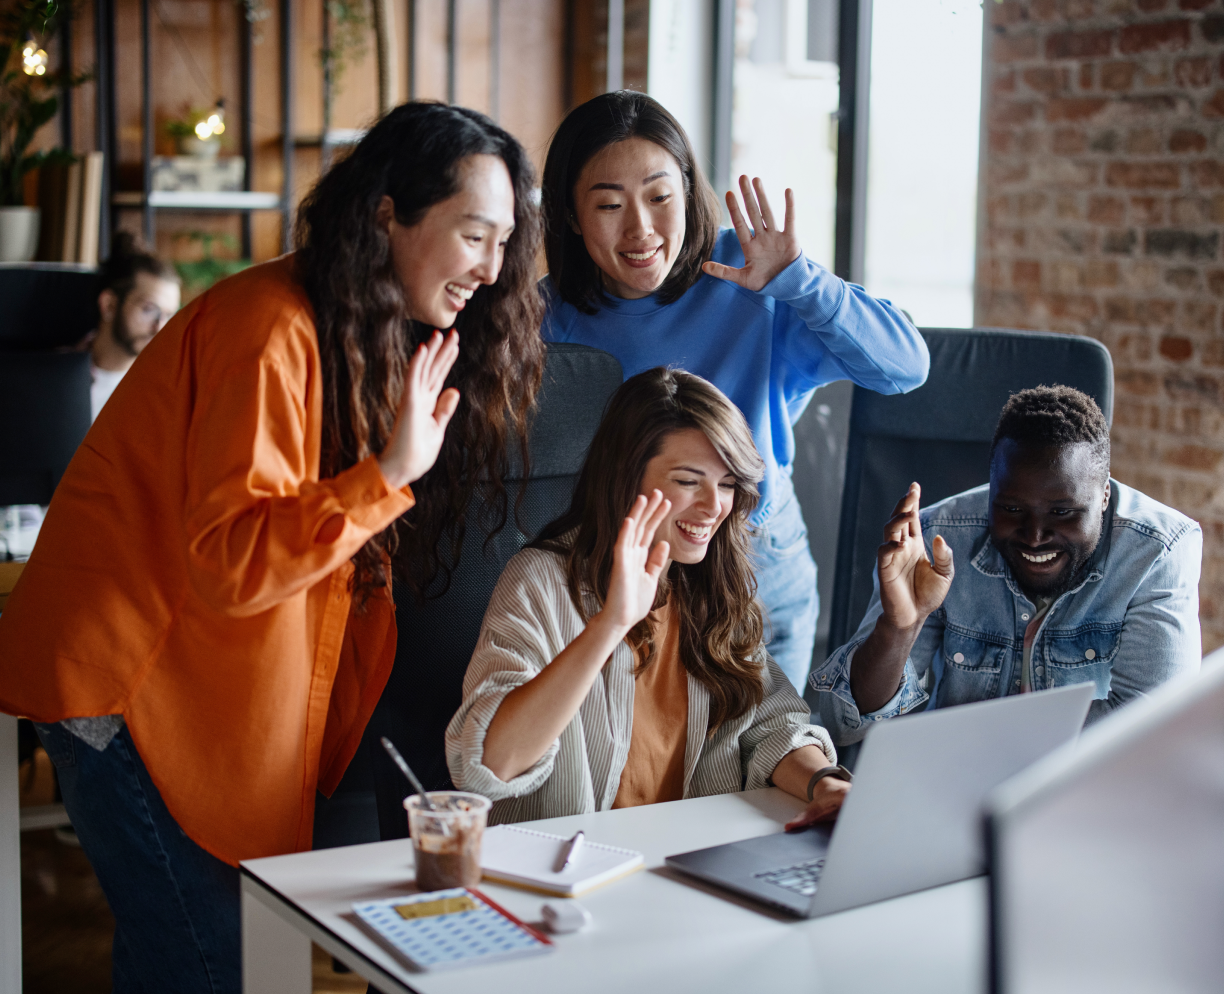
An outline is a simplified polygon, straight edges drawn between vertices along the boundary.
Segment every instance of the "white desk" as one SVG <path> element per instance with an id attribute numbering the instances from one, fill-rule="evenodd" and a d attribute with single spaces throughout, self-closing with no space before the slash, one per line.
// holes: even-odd
<path id="1" fill-rule="evenodd" d="M 314 941 L 383 991 L 447 994 L 483 989 L 503 994 L 702 992 L 904 992 L 908 994 L 981 994 L 986 988 L 987 889 L 984 877 L 811 921 L 796 921 L 690 881 L 661 866 L 666 855 L 778 831 L 803 805 L 775 788 L 531 823 L 561 836 L 583 828 L 591 840 L 644 851 L 647 869 L 580 897 L 595 921 L 584 933 L 555 937 L 556 952 L 540 957 L 433 973 L 412 973 L 354 922 L 351 903 L 413 892 L 411 842 L 404 840 L 253 860 L 241 864 L 246 994 L 306 994 L 310 989 L 309 941 Z M 486 882 L 480 887 L 524 921 L 539 922 L 542 896 Z"/>

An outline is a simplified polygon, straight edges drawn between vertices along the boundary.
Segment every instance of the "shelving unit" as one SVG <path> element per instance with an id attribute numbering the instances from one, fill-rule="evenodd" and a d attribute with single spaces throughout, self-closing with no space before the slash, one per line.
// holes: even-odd
<path id="1" fill-rule="evenodd" d="M 239 28 L 240 103 L 239 134 L 244 166 L 243 191 L 216 193 L 181 191 L 156 191 L 152 190 L 153 126 L 150 0 L 141 0 L 142 191 L 115 191 L 116 113 L 114 22 L 114 0 L 96 0 L 95 38 L 96 42 L 97 118 L 100 149 L 105 153 L 103 201 L 110 206 L 103 216 L 103 245 L 108 244 L 120 210 L 139 209 L 142 213 L 142 230 L 146 243 L 155 245 L 156 213 L 162 210 L 200 210 L 242 214 L 242 256 L 251 257 L 251 213 L 255 211 L 279 211 L 282 216 L 282 252 L 291 249 L 293 220 L 293 47 L 292 0 L 278 0 L 279 24 L 282 172 L 282 190 L 278 193 L 250 190 L 255 157 L 252 136 L 253 108 L 253 58 L 252 27 L 241 4 L 238 8 Z"/>

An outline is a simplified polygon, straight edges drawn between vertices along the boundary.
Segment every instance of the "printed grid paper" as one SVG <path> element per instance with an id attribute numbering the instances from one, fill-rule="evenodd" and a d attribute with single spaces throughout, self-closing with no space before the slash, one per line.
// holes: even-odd
<path id="1" fill-rule="evenodd" d="M 447 890 L 353 905 L 353 912 L 398 953 L 419 969 L 432 970 L 461 965 L 470 965 L 523 955 L 547 952 L 551 947 L 462 887 Z M 476 910 L 406 919 L 395 909 L 399 906 L 426 901 L 433 901 L 471 896 L 479 906 Z"/>

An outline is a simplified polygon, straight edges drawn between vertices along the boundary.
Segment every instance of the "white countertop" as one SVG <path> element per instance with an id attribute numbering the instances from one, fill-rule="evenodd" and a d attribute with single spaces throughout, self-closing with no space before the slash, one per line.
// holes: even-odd
<path id="1" fill-rule="evenodd" d="M 800 922 L 681 876 L 661 866 L 667 855 L 778 831 L 803 805 L 776 788 L 527 823 L 533 827 L 567 836 L 582 827 L 590 840 L 643 851 L 647 868 L 579 897 L 593 917 L 593 925 L 581 933 L 554 937 L 557 949 L 549 955 L 433 973 L 413 973 L 356 923 L 352 903 L 413 893 L 413 858 L 409 839 L 247 861 L 242 867 L 267 889 L 256 897 L 361 973 L 361 956 L 412 990 L 427 994 L 473 991 L 478 983 L 499 994 L 668 991 L 891 992 L 898 994 L 981 994 L 986 988 L 987 887 L 982 877 L 818 919 Z M 539 922 L 542 896 L 485 881 L 480 888 L 526 922 Z M 267 894 L 268 889 L 298 908 L 301 917 Z"/>

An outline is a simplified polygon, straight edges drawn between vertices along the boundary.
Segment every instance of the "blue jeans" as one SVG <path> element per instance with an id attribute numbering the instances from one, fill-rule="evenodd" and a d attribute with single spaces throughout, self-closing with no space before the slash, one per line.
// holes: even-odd
<path id="1" fill-rule="evenodd" d="M 63 800 L 81 844 L 96 873 L 116 920 L 112 959 L 113 991 L 117 994 L 168 992 L 179 994 L 241 993 L 241 950 L 238 870 L 208 853 L 187 837 L 169 813 L 124 727 L 100 753 L 59 725 L 37 724 L 38 736 L 57 770 Z"/>
<path id="2" fill-rule="evenodd" d="M 792 490 L 766 522 L 753 531 L 752 540 L 759 600 L 765 612 L 767 646 L 769 652 L 802 697 L 805 688 L 813 655 L 819 607 L 816 579 L 816 566 L 811 554 L 801 508 Z"/>

